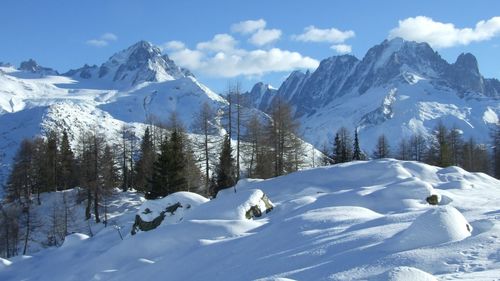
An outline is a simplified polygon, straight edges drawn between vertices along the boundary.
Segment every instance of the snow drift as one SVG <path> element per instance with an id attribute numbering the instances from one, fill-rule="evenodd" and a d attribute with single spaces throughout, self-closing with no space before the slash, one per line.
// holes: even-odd
<path id="1" fill-rule="evenodd" d="M 122 241 L 114 228 L 101 228 L 94 236 L 67 247 L 46 249 L 29 258 L 16 257 L 10 260 L 12 264 L 0 270 L 0 280 L 153 280 L 167 278 L 178 280 L 473 280 L 493 280 L 499 276 L 500 228 L 498 205 L 500 201 L 500 181 L 480 173 L 470 173 L 454 168 L 443 169 L 420 163 L 384 159 L 375 161 L 361 161 L 307 170 L 268 180 L 249 179 L 241 182 L 233 189 L 224 190 L 216 199 L 204 202 L 186 212 L 181 222 L 162 225 L 156 229 L 134 235 L 125 235 Z M 244 210 L 249 206 L 257 206 L 264 193 L 274 204 L 273 211 L 261 217 L 246 219 Z M 134 206 L 128 205 L 128 211 L 111 219 L 111 225 L 115 220 L 129 230 L 137 213 L 153 203 L 148 202 L 141 207 L 141 200 L 136 200 Z M 431 206 L 424 199 L 431 193 L 447 197 L 446 205 Z M 129 201 L 132 194 L 120 193 L 124 202 Z M 471 234 L 467 229 L 467 225 L 475 227 Z"/>
<path id="2" fill-rule="evenodd" d="M 418 217 L 406 230 L 396 237 L 395 244 L 396 249 L 403 250 L 428 246 L 431 246 L 443 243 L 452 242 L 462 240 L 470 236 L 472 231 L 472 227 L 458 210 L 451 206 L 442 206 L 427 211 Z"/>

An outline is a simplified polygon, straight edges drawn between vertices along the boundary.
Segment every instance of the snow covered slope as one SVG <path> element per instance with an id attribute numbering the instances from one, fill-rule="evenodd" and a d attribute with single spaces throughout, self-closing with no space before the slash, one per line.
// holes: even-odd
<path id="1" fill-rule="evenodd" d="M 156 47 L 145 41 L 141 41 L 114 55 L 99 67 L 85 67 L 60 75 L 48 68 L 42 67 L 32 60 L 25 62 L 19 70 L 11 66 L 0 66 L 0 185 L 6 181 L 9 165 L 22 138 L 29 138 L 49 130 L 67 130 L 74 142 L 82 131 L 95 129 L 109 138 L 118 140 L 121 128 L 126 125 L 134 129 L 137 136 L 142 136 L 144 129 L 142 125 L 152 116 L 159 121 L 166 122 L 171 112 L 177 112 L 181 120 L 187 128 L 191 128 L 194 114 L 198 112 L 203 103 L 207 103 L 221 114 L 227 104 L 226 100 L 197 81 L 189 71 L 179 67 Z M 218 124 L 220 116 L 213 123 Z"/>
<path id="2" fill-rule="evenodd" d="M 20 257 L 0 262 L 0 280 L 154 280 L 166 278 L 176 280 L 494 280 L 500 276 L 500 226 L 498 204 L 500 197 L 500 182 L 482 173 L 469 173 L 457 167 L 439 168 L 419 163 L 383 159 L 378 161 L 356 162 L 307 170 L 268 180 L 247 180 L 238 184 L 236 195 L 232 189 L 225 192 L 221 198 L 206 202 L 198 200 L 184 216 L 150 231 L 126 236 L 122 242 L 114 229 L 103 229 L 90 239 L 81 234 L 69 239 L 67 246 L 44 250 L 30 257 Z M 240 202 L 242 197 L 260 194 L 260 190 L 269 196 L 275 206 L 271 212 L 258 219 L 248 220 L 240 216 L 226 216 L 231 212 L 237 212 L 236 205 L 227 202 Z M 131 209 L 139 210 L 137 205 L 115 219 L 132 224 L 134 213 Z M 427 205 L 425 198 L 431 194 L 436 194 L 441 198 L 438 206 Z M 125 193 L 123 201 L 130 200 Z"/>
<path id="3" fill-rule="evenodd" d="M 257 108 L 268 111 L 274 97 L 281 96 L 292 104 L 305 129 L 304 135 L 308 141 L 320 146 L 325 141 L 333 139 L 335 132 L 342 126 L 352 129 L 359 127 L 361 146 L 370 153 L 373 149 L 377 137 L 384 132 L 394 148 L 401 138 L 417 133 L 429 137 L 436 124 L 441 121 L 449 128 L 455 126 L 462 130 L 465 138 L 473 136 L 480 142 L 489 142 L 489 129 L 499 122 L 500 108 L 500 81 L 482 77 L 475 57 L 471 54 L 462 54 L 451 64 L 444 60 L 428 44 L 405 41 L 399 37 L 372 47 L 361 61 L 352 55 L 336 56 L 323 60 L 315 71 L 311 73 L 293 72 L 276 92 L 254 91 L 249 93 Z"/>

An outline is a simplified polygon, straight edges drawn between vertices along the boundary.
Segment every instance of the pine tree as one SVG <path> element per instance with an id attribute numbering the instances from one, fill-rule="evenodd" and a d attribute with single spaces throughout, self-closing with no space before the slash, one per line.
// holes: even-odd
<path id="1" fill-rule="evenodd" d="M 118 181 L 118 177 L 117 170 L 115 166 L 114 156 L 111 148 L 109 145 L 105 145 L 104 151 L 101 158 L 100 168 L 101 174 L 101 178 L 100 176 L 101 181 L 100 185 L 102 186 L 102 195 L 104 210 L 104 218 L 103 222 L 105 226 L 107 226 L 108 218 L 108 205 L 109 197 L 111 196 L 113 188 L 117 187 Z"/>
<path id="2" fill-rule="evenodd" d="M 247 161 L 247 169 L 248 177 L 254 177 L 256 174 L 256 169 L 257 155 L 264 138 L 263 137 L 262 129 L 263 127 L 257 115 L 254 114 L 249 120 L 246 126 L 246 133 L 243 137 L 244 143 L 243 147 L 249 157 Z"/>
<path id="3" fill-rule="evenodd" d="M 217 167 L 217 180 L 216 178 L 217 187 L 216 191 L 214 195 L 220 190 L 233 186 L 235 184 L 234 163 L 234 159 L 232 156 L 232 150 L 229 135 L 225 135 L 222 145 L 222 147 L 219 158 L 219 163 Z"/>
<path id="4" fill-rule="evenodd" d="M 337 132 L 336 137 L 335 150 L 336 154 L 335 159 L 336 163 L 342 163 L 351 161 L 354 158 L 352 157 L 353 153 L 351 143 L 351 137 L 348 130 L 344 127 L 341 127 Z"/>
<path id="5" fill-rule="evenodd" d="M 211 141 L 209 137 L 212 136 L 212 140 L 214 138 L 217 130 L 211 123 L 215 117 L 215 113 L 208 103 L 203 103 L 201 110 L 195 117 L 193 125 L 194 132 L 202 134 L 203 138 L 199 139 L 195 144 L 196 149 L 202 152 L 201 162 L 202 160 L 204 165 L 205 179 L 204 178 L 206 191 L 208 190 L 210 182 L 210 160 L 212 153 L 212 149 L 213 141 Z"/>
<path id="6" fill-rule="evenodd" d="M 334 143 L 334 154 L 333 158 L 335 163 L 341 163 L 343 162 L 342 157 L 342 142 L 341 144 L 339 133 L 337 132 L 335 136 Z"/>
<path id="7" fill-rule="evenodd" d="M 373 157 L 377 159 L 390 157 L 389 156 L 390 154 L 390 147 L 388 143 L 388 141 L 385 135 L 383 133 L 380 137 L 379 135 L 377 142 L 375 150 L 373 154 Z"/>
<path id="8" fill-rule="evenodd" d="M 65 129 L 63 133 L 59 150 L 60 151 L 59 162 L 59 167 L 60 171 L 59 175 L 60 179 L 59 181 L 62 189 L 65 190 L 70 188 L 75 185 L 75 165 L 74 154 L 70 146 L 68 135 Z"/>
<path id="9" fill-rule="evenodd" d="M 407 138 L 402 138 L 399 144 L 399 148 L 397 158 L 400 160 L 412 160 L 411 153 L 411 148 L 410 143 Z"/>
<path id="10" fill-rule="evenodd" d="M 150 132 L 149 127 L 146 127 L 145 131 L 140 147 L 140 157 L 136 163 L 135 174 L 134 180 L 136 189 L 140 191 L 151 191 L 151 183 L 153 171 L 153 166 L 155 159 L 155 155 L 152 138 Z"/>
<path id="11" fill-rule="evenodd" d="M 169 143 L 169 139 L 165 138 L 161 144 L 160 149 L 159 155 L 157 156 L 153 166 L 153 171 L 151 183 L 151 191 L 148 199 L 153 199 L 159 196 L 165 196 L 169 193 L 168 186 L 168 179 L 167 175 L 169 172 L 168 162 L 170 145 Z"/>
<path id="12" fill-rule="evenodd" d="M 293 117 L 291 106 L 281 97 L 277 97 L 273 102 L 272 111 L 270 114 L 273 120 L 266 126 L 267 144 L 271 149 L 274 167 L 273 171 L 275 177 L 296 171 L 303 159 L 300 153 L 302 149 L 302 144 L 298 139 L 299 122 Z"/>
<path id="13" fill-rule="evenodd" d="M 356 127 L 355 132 L 355 134 L 353 146 L 353 160 L 361 160 L 362 156 L 361 157 L 361 152 L 359 144 L 358 131 Z"/>
<path id="14" fill-rule="evenodd" d="M 150 198 L 154 198 L 158 196 L 165 196 L 174 192 L 188 190 L 188 185 L 187 172 L 185 168 L 187 160 L 185 153 L 184 141 L 182 132 L 178 129 L 174 128 L 171 133 L 170 138 L 166 138 L 162 144 L 160 149 L 160 153 L 157 158 L 154 164 L 154 172 L 152 178 L 152 190 Z"/>
<path id="15" fill-rule="evenodd" d="M 498 179 L 500 179 L 500 123 L 497 123 L 493 130 L 492 135 L 493 156 L 493 175 Z"/>
<path id="16" fill-rule="evenodd" d="M 9 176 L 6 188 L 6 198 L 8 202 L 23 202 L 30 201 L 33 190 L 32 165 L 33 151 L 33 144 L 31 141 L 24 139 L 21 144 L 14 158 L 13 168 Z"/>
<path id="17" fill-rule="evenodd" d="M 171 134 L 169 145 L 169 155 L 167 165 L 168 172 L 167 177 L 167 188 L 170 193 L 181 191 L 187 191 L 188 188 L 186 175 L 185 172 L 186 159 L 184 147 L 184 141 L 182 135 L 178 130 L 174 130 Z"/>
<path id="18" fill-rule="evenodd" d="M 58 177 L 58 152 L 57 145 L 58 139 L 56 131 L 49 131 L 46 135 L 46 147 L 45 156 L 46 161 L 45 165 L 46 171 L 46 181 L 47 185 L 46 187 L 50 190 L 57 191 L 58 185 L 57 179 Z"/>
<path id="19" fill-rule="evenodd" d="M 448 129 L 440 122 L 436 127 L 434 135 L 435 139 L 434 143 L 431 147 L 431 151 L 429 153 L 429 157 L 431 157 L 430 161 L 431 163 L 441 167 L 446 167 L 451 165 L 452 163 L 450 150 L 450 146 L 448 138 Z"/>
<path id="20" fill-rule="evenodd" d="M 460 157 L 461 158 L 463 143 L 461 132 L 456 126 L 449 131 L 447 138 L 447 142 L 449 143 L 450 163 L 452 165 L 458 166 L 462 166 Z"/>

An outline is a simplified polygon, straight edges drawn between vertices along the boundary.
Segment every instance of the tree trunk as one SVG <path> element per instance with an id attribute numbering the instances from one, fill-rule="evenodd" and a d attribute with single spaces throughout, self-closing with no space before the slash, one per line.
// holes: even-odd
<path id="1" fill-rule="evenodd" d="M 26 231 L 25 235 L 23 251 L 23 255 L 26 255 L 28 247 L 28 245 L 30 234 L 31 227 L 30 216 L 30 208 L 29 205 L 26 209 Z"/>

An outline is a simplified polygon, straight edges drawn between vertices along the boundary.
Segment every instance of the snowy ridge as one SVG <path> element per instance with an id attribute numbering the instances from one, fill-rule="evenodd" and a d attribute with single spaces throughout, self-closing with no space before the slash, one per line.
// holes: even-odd
<path id="1" fill-rule="evenodd" d="M 383 159 L 378 161 L 356 162 L 307 170 L 268 180 L 249 179 L 237 184 L 236 191 L 229 189 L 212 201 L 198 199 L 180 220 L 172 215 L 172 222 L 163 223 L 156 229 L 134 235 L 126 234 L 122 242 L 113 228 L 100 229 L 91 239 L 79 234 L 68 240 L 69 247 L 46 249 L 30 257 L 18 257 L 1 263 L 0 280 L 34 279 L 39 280 L 136 280 L 140 278 L 152 280 L 168 276 L 177 280 L 315 280 L 491 280 L 499 277 L 498 251 L 500 244 L 498 213 L 497 205 L 500 199 L 500 181 L 480 173 L 469 173 L 457 167 L 439 168 L 420 163 Z M 275 208 L 263 217 L 249 220 L 238 214 L 239 207 L 260 197 L 264 193 L 274 202 Z M 123 225 L 123 232 L 130 229 L 136 212 L 154 203 L 147 202 L 142 207 L 138 200 L 130 200 L 131 193 L 120 193 L 124 202 L 136 202 L 127 206 L 128 211 L 112 218 Z M 171 203 L 193 197 L 188 192 L 164 198 Z M 431 194 L 440 195 L 439 206 L 430 206 L 424 199 Z"/>
<path id="2" fill-rule="evenodd" d="M 8 65 L 0 67 L 0 134 L 0 185 L 6 182 L 10 164 L 22 139 L 35 137 L 51 130 L 61 131 L 65 129 L 69 133 L 71 144 L 75 145 L 81 133 L 86 130 L 95 130 L 106 137 L 113 144 L 119 143 L 121 129 L 125 126 L 129 128 L 139 137 L 144 133 L 145 124 L 152 119 L 166 124 L 171 113 L 176 112 L 179 119 L 188 131 L 192 130 L 195 116 L 206 102 L 217 113 L 211 123 L 217 128 L 214 137 L 219 137 L 224 134 L 223 124 L 228 123 L 225 119 L 228 103 L 223 97 L 215 93 L 201 83 L 187 70 L 179 67 L 156 47 L 145 41 L 141 41 L 114 55 L 100 67 L 87 65 L 80 69 L 68 72 L 63 75 L 47 75 L 25 70 L 20 70 Z M 255 114 L 262 120 L 268 120 L 269 116 L 253 108 L 243 108 L 243 121 Z M 313 149 L 310 144 L 306 144 L 305 154 L 309 154 Z M 320 153 L 316 151 L 312 157 L 319 157 Z M 190 134 L 191 139 L 196 139 L 198 135 Z M 269 86 L 267 91 L 273 91 Z M 312 156 L 305 155 L 308 159 Z"/>
<path id="3" fill-rule="evenodd" d="M 5 183 L 8 174 L 9 166 L 22 139 L 31 138 L 50 130 L 68 130 L 73 146 L 83 130 L 95 130 L 104 135 L 113 143 L 118 143 L 120 131 L 123 126 L 130 127 L 137 136 L 142 136 L 147 120 L 153 118 L 165 123 L 170 114 L 175 111 L 187 129 L 191 129 L 193 118 L 205 102 L 221 114 L 227 105 L 226 100 L 196 80 L 190 72 L 179 67 L 156 47 L 145 41 L 141 41 L 114 55 L 100 67 L 88 66 L 78 70 L 67 72 L 65 76 L 40 74 L 45 68 L 39 67 L 34 61 L 20 70 L 10 66 L 0 66 L 0 142 L 0 183 Z M 223 131 L 220 120 L 221 116 L 217 116 L 213 123 L 217 125 L 221 135 Z M 27 67 L 33 67 L 32 71 Z"/>
<path id="4" fill-rule="evenodd" d="M 143 82 L 160 82 L 178 79 L 183 77 L 192 76 L 190 72 L 177 66 L 167 55 L 162 55 L 161 50 L 157 47 L 146 41 L 139 41 L 139 42 L 122 51 L 115 54 L 99 67 L 86 65 L 79 69 L 69 71 L 63 75 L 71 77 L 85 85 L 100 84 L 102 89 L 108 87 L 125 89 L 139 84 Z"/>
<path id="5" fill-rule="evenodd" d="M 486 79 L 480 73 L 476 58 L 471 54 L 461 54 L 454 63 L 448 63 L 426 43 L 418 43 L 397 38 L 383 42 L 371 48 L 361 61 L 351 55 L 336 56 L 323 60 L 315 71 L 310 73 L 293 72 L 266 103 L 254 103 L 255 107 L 268 112 L 273 98 L 279 96 L 290 102 L 304 127 L 306 140 L 318 146 L 333 139 L 335 133 L 342 125 L 353 130 L 358 126 L 360 137 L 361 147 L 368 152 L 372 151 L 375 145 L 375 141 L 380 134 L 385 133 L 392 147 L 396 147 L 400 139 L 418 133 L 429 139 L 435 125 L 441 121 L 449 128 L 455 126 L 464 132 L 463 138 L 473 137 L 479 142 L 488 143 L 490 129 L 497 124 L 500 113 L 500 82 L 495 79 Z"/>

